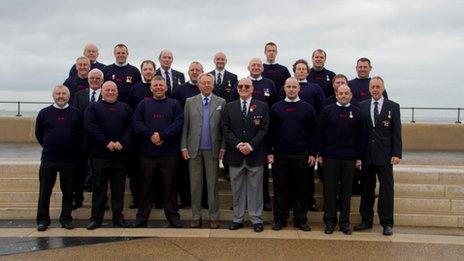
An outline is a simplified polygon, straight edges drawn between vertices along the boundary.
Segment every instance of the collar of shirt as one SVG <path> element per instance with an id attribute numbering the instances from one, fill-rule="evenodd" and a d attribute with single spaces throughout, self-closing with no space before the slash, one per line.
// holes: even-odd
<path id="1" fill-rule="evenodd" d="M 128 62 L 123 63 L 125 64 L 114 63 L 115 65 L 119 67 L 123 67 L 129 64 L 128 63 Z"/>
<path id="2" fill-rule="evenodd" d="M 165 77 L 165 72 L 167 71 L 171 77 L 172 75 L 171 68 L 167 69 L 169 70 L 164 70 L 161 66 L 160 69 L 160 70 L 162 74 L 160 75 L 164 77 Z"/>
<path id="3" fill-rule="evenodd" d="M 338 102 L 336 102 L 336 105 L 340 107 L 348 107 L 352 104 L 349 103 L 345 105 L 343 105 Z"/>
<path id="4" fill-rule="evenodd" d="M 297 82 L 302 83 L 307 83 L 308 82 L 307 79 L 303 79 L 305 80 L 300 80 Z"/>
<path id="5" fill-rule="evenodd" d="M 261 76 L 257 77 L 259 78 L 254 78 L 251 76 L 249 76 L 249 80 L 250 79 L 253 81 L 259 81 L 263 79 L 263 77 Z"/>
<path id="6" fill-rule="evenodd" d="M 314 67 L 310 68 L 315 71 L 319 72 L 323 70 L 324 70 L 325 67 L 323 67 L 319 70 Z"/>
<path id="7" fill-rule="evenodd" d="M 205 100 L 203 99 L 208 98 L 208 102 L 210 103 L 211 102 L 212 94 L 208 95 L 210 96 L 204 96 L 201 92 L 200 94 L 202 98 L 203 103 L 204 101 Z"/>
<path id="8" fill-rule="evenodd" d="M 274 65 L 278 63 L 276 61 L 272 62 L 267 61 L 265 62 L 264 63 L 264 64 L 269 65 Z"/>
<path id="9" fill-rule="evenodd" d="M 380 114 L 380 112 L 384 102 L 384 97 L 382 96 L 378 101 L 377 99 L 378 105 L 378 109 Z M 372 97 L 371 102 L 371 108 L 374 108 L 375 104 L 374 106 L 374 102 L 376 102 Z"/>
<path id="10" fill-rule="evenodd" d="M 95 91 L 95 96 L 96 96 L 95 98 L 97 101 L 101 93 L 101 88 L 99 88 L 95 90 L 94 90 L 90 88 L 88 88 L 89 90 L 89 97 L 91 100 L 92 92 Z"/>
<path id="11" fill-rule="evenodd" d="M 198 86 L 198 85 L 194 83 L 190 80 L 189 79 L 188 83 L 194 86 Z"/>
<path id="12" fill-rule="evenodd" d="M 287 97 L 283 100 L 286 102 L 287 102 L 291 103 L 300 101 L 300 98 L 298 96 L 293 100 L 292 100 Z"/>
<path id="13" fill-rule="evenodd" d="M 222 73 L 221 74 L 222 79 L 224 77 L 225 69 L 224 69 L 221 71 L 220 71 L 216 69 L 215 70 L 215 75 L 217 78 L 218 73 Z"/>
<path id="14" fill-rule="evenodd" d="M 62 107 L 60 107 L 55 103 L 53 103 L 53 107 L 57 108 L 58 109 L 65 109 L 69 107 L 69 106 L 68 102 L 65 106 Z"/>

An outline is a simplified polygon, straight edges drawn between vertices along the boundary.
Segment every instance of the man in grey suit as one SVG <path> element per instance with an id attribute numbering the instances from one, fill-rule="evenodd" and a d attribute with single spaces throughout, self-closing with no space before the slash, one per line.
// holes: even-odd
<path id="1" fill-rule="evenodd" d="M 230 166 L 230 178 L 232 190 L 234 217 L 233 223 L 228 228 L 232 230 L 236 230 L 243 227 L 243 222 L 245 210 L 247 209 L 255 232 L 263 232 L 262 216 L 263 202 L 263 167 L 265 163 L 265 140 L 269 125 L 269 109 L 267 104 L 256 99 L 252 98 L 253 88 L 252 81 L 248 78 L 243 78 L 238 82 L 237 87 L 240 99 L 234 101 L 226 104 L 222 117 L 222 129 L 226 145 L 226 150 L 224 162 Z"/>
<path id="2" fill-rule="evenodd" d="M 217 183 L 218 183 L 218 160 L 223 158 L 225 150 L 220 128 L 221 114 L 226 103 L 223 99 L 211 93 L 214 87 L 214 75 L 209 74 L 201 74 L 198 78 L 198 83 L 201 94 L 186 99 L 184 110 L 184 120 L 181 144 L 182 155 L 185 160 L 189 160 L 190 181 L 191 195 L 192 215 L 193 219 L 190 225 L 191 228 L 198 228 L 202 226 L 201 211 L 201 202 L 203 183 L 203 170 L 205 170 L 208 195 L 208 202 L 210 218 L 211 222 L 209 227 L 216 229 L 220 227 L 219 218 L 219 207 Z"/>

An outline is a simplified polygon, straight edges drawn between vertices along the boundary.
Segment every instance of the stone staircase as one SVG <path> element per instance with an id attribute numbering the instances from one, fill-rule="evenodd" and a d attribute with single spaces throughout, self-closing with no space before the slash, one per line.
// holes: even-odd
<path id="1" fill-rule="evenodd" d="M 395 170 L 395 225 L 438 227 L 464 227 L 464 166 L 447 166 L 399 165 Z M 0 161 L 0 219 L 6 220 L 29 219 L 35 219 L 39 185 L 38 176 L 39 161 Z M 221 220 L 232 220 L 232 213 L 230 209 L 232 198 L 228 181 L 221 178 L 219 181 Z M 58 180 L 52 195 L 50 212 L 52 219 L 58 218 L 61 204 L 61 196 Z M 76 219 L 90 219 L 91 193 L 85 193 L 84 207 L 74 211 L 72 216 Z M 358 212 L 360 196 L 353 196 L 351 206 L 351 222 L 355 224 L 361 220 Z M 136 210 L 127 209 L 131 202 L 131 196 L 126 185 L 125 207 L 124 212 L 126 219 L 135 219 Z M 323 202 L 322 195 L 322 184 L 316 179 L 316 199 L 318 206 L 322 206 Z M 309 222 L 322 222 L 322 212 L 309 212 Z M 153 209 L 151 219 L 164 219 L 163 210 Z M 181 209 L 180 213 L 183 220 L 191 220 L 191 209 Z M 263 216 L 266 221 L 272 221 L 272 212 L 263 212 Z M 208 218 L 207 210 L 203 210 L 204 219 Z M 110 219 L 111 213 L 106 213 L 105 217 Z M 271 182 L 271 194 L 272 192 L 272 180 Z"/>

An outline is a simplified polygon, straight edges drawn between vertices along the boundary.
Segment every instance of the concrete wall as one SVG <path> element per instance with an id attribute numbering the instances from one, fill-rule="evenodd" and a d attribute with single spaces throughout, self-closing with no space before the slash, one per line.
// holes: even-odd
<path id="1" fill-rule="evenodd" d="M 404 150 L 447 151 L 464 151 L 464 124 L 443 124 L 403 123 L 403 146 Z M 35 118 L 27 117 L 0 117 L 0 142 L 37 142 L 34 135 L 35 123 Z"/>

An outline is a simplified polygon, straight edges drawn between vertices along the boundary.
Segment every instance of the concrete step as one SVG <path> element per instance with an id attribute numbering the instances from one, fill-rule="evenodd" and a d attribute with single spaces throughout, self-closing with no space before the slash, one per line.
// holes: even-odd
<path id="1" fill-rule="evenodd" d="M 441 214 L 415 213 L 411 214 L 395 213 L 395 225 L 403 226 L 446 227 L 455 227 L 464 228 L 464 216 L 445 214 Z M 34 207 L 24 207 L 18 208 L 0 207 L 0 215 L 1 219 L 36 219 L 37 209 Z M 74 211 L 72 215 L 74 219 L 83 219 L 88 220 L 90 217 L 90 207 L 85 207 Z M 323 221 L 323 212 L 309 212 L 308 217 L 310 223 L 318 223 Z M 163 210 L 153 209 L 150 216 L 150 220 L 165 220 L 165 218 Z M 229 210 L 220 210 L 220 220 L 229 221 L 233 219 L 233 211 Z M 137 210 L 125 209 L 124 211 L 124 215 L 127 220 L 135 220 Z M 179 212 L 182 220 L 191 220 L 192 218 L 190 209 L 181 209 Z M 50 215 L 52 219 L 58 219 L 60 214 L 60 208 L 56 207 L 50 207 Z M 361 219 L 359 214 L 353 212 L 350 216 L 351 225 L 358 224 Z M 264 211 L 262 216 L 265 222 L 272 223 L 273 217 L 272 212 L 268 212 Z M 202 215 L 205 220 L 209 220 L 208 211 L 206 210 L 202 210 Z M 111 219 L 111 210 L 105 212 L 105 219 Z M 378 224 L 378 218 L 375 214 L 374 223 Z M 246 214 L 244 219 L 248 220 L 248 216 Z M 290 212 L 290 220 L 292 216 Z"/>
<path id="2" fill-rule="evenodd" d="M 442 214 L 464 214 L 464 200 L 439 199 L 433 198 L 402 198 L 396 197 L 394 207 L 396 213 L 419 213 Z M 25 206 L 36 206 L 38 199 L 38 192 L 0 192 L 0 206 L 7 206 L 11 208 Z M 225 192 L 219 194 L 220 209 L 229 209 L 232 205 L 232 196 L 230 192 Z M 50 201 L 51 206 L 61 206 L 61 192 L 53 192 Z M 351 207 L 352 211 L 357 212 L 360 204 L 360 196 L 356 196 L 351 198 Z M 124 199 L 124 205 L 127 207 L 132 204 L 132 196 L 127 192 Z M 91 193 L 85 193 L 84 205 L 91 206 Z M 316 204 L 321 207 L 323 206 L 323 199 L 321 195 L 315 195 Z M 374 207 L 376 210 L 376 203 Z"/>
<path id="3" fill-rule="evenodd" d="M 447 166 L 439 165 L 441 166 L 413 165 L 399 165 L 394 167 L 394 175 L 395 183 L 418 184 L 423 184 L 464 185 L 464 166 Z M 14 178 L 21 177 L 38 178 L 38 173 L 40 162 L 38 161 L 0 161 L 0 178 Z"/>
<path id="4" fill-rule="evenodd" d="M 395 197 L 418 197 L 437 198 L 460 199 L 464 199 L 464 185 L 427 184 L 395 183 Z M 13 177 L 15 178 L 7 177 L 0 177 L 0 192 L 38 192 L 39 188 L 39 182 L 38 178 L 26 177 Z M 218 184 L 219 188 L 219 191 L 226 192 L 230 192 L 230 183 L 223 178 L 219 178 Z M 323 185 L 319 180 L 315 180 L 315 193 L 320 194 L 323 192 Z M 53 191 L 60 192 L 60 187 L 59 178 L 58 178 Z M 273 183 L 271 179 L 269 186 L 270 192 L 273 193 Z M 126 192 L 129 192 L 129 182 L 127 179 L 126 186 Z M 379 186 L 377 185 L 376 189 L 378 193 Z"/>

